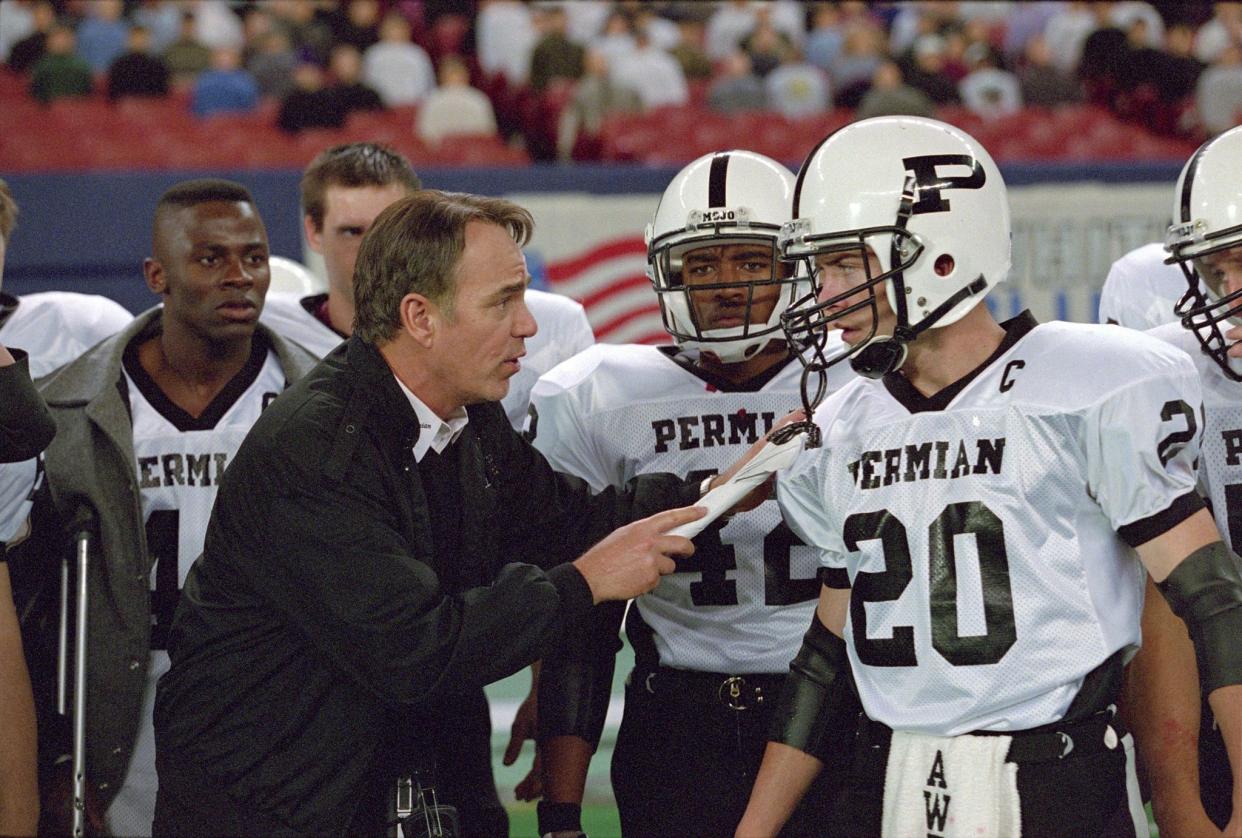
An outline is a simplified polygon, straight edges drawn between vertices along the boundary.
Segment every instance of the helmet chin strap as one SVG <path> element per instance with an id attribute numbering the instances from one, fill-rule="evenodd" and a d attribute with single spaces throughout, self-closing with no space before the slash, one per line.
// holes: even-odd
<path id="1" fill-rule="evenodd" d="M 871 338 L 850 359 L 851 366 L 858 374 L 871 379 L 878 379 L 904 365 L 908 355 L 908 345 L 922 333 L 933 326 L 951 309 L 972 295 L 984 291 L 987 286 L 986 279 L 981 275 L 968 285 L 960 289 L 939 305 L 917 325 L 910 327 L 899 326 L 892 335 L 878 335 Z"/>

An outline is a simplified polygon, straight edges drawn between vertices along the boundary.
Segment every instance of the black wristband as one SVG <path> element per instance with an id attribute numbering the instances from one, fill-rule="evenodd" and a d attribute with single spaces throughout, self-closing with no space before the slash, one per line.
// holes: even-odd
<path id="1" fill-rule="evenodd" d="M 537 811 L 538 831 L 541 836 L 557 832 L 582 832 L 581 823 L 581 805 L 576 803 L 540 801 L 537 805 Z"/>

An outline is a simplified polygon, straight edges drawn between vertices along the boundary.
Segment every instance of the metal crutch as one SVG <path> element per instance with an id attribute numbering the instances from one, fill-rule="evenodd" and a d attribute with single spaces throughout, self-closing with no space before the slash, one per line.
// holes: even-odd
<path id="1" fill-rule="evenodd" d="M 72 835 L 77 838 L 85 835 L 85 761 L 87 641 L 88 573 L 91 535 L 94 527 L 94 517 L 87 509 L 80 509 L 73 519 L 74 545 L 76 564 L 75 629 L 73 672 L 73 698 L 72 721 L 73 732 L 72 765 Z M 57 675 L 57 711 L 62 717 L 68 713 L 66 693 L 67 689 L 70 562 L 67 555 L 61 563 L 60 619 L 59 624 Z"/>

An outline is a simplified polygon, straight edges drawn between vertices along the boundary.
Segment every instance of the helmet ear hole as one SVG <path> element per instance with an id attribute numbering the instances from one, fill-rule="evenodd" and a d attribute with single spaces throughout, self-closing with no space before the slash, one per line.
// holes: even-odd
<path id="1" fill-rule="evenodd" d="M 952 255 L 944 253 L 938 256 L 934 263 L 934 270 L 937 276 L 946 277 L 950 275 L 955 269 L 955 261 Z"/>

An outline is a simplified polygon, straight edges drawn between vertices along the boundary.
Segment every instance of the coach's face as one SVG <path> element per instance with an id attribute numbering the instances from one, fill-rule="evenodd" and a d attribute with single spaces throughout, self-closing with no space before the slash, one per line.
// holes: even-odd
<path id="1" fill-rule="evenodd" d="M 264 227 L 253 205 L 244 202 L 212 201 L 189 207 L 178 207 L 165 211 L 156 222 L 155 255 L 144 263 L 144 272 L 149 289 L 163 297 L 165 321 L 172 320 L 204 340 L 216 343 L 253 335 L 270 281 L 268 241 Z"/>
<path id="2" fill-rule="evenodd" d="M 509 379 L 520 369 L 520 358 L 525 354 L 524 341 L 536 333 L 536 324 L 524 301 L 528 278 L 525 261 L 520 248 L 504 228 L 487 222 L 470 221 L 465 228 L 465 246 L 456 268 L 456 294 L 450 311 L 436 313 L 436 333 L 431 352 L 437 375 L 457 405 L 500 400 L 508 393 Z"/>

